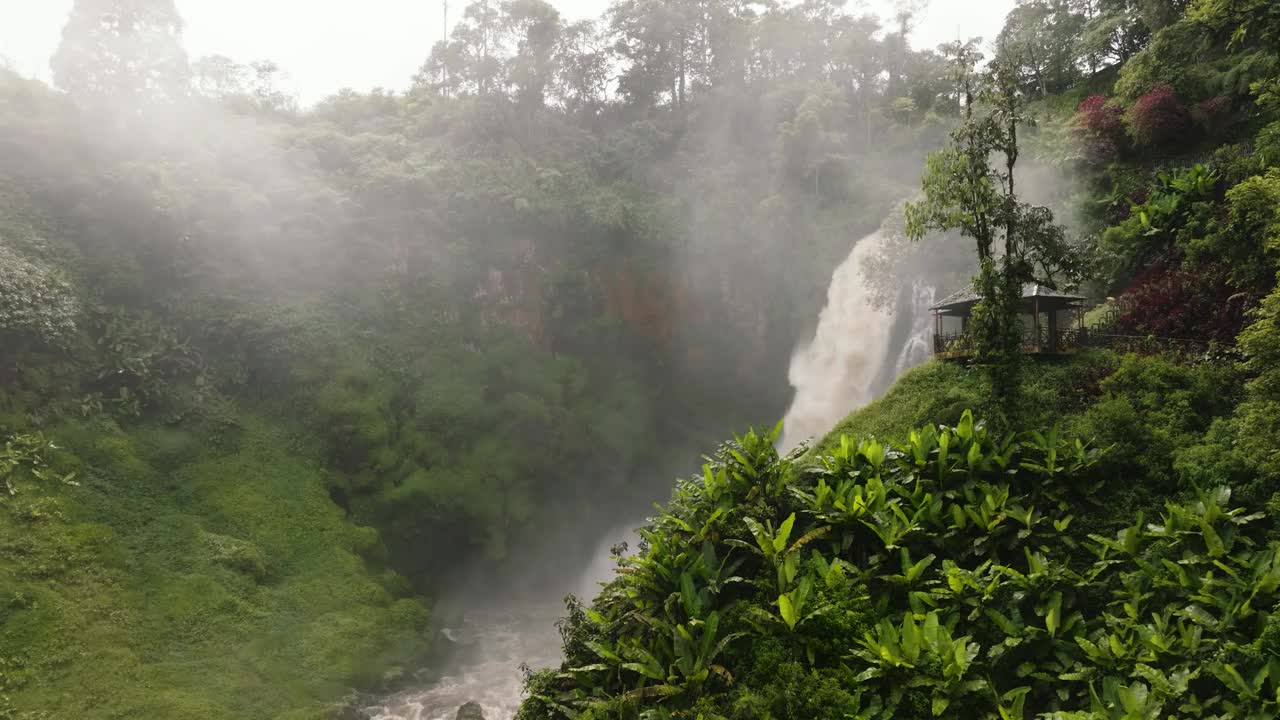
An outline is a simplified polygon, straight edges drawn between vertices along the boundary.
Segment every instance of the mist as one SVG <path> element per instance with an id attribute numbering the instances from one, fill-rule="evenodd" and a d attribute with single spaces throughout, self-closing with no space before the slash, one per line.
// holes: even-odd
<path id="1" fill-rule="evenodd" d="M 368 584 L 365 608 L 298 620 L 315 631 L 352 622 L 384 644 L 361 650 L 370 666 L 305 688 L 312 701 L 334 684 L 360 689 L 348 710 L 376 718 L 451 718 L 464 702 L 478 701 L 489 719 L 510 717 L 520 698 L 522 662 L 537 667 L 557 663 L 565 595 L 587 602 L 616 569 L 611 550 L 624 541 L 634 551 L 647 514 L 731 432 L 786 417 L 786 446 L 820 436 L 928 356 L 927 305 L 968 270 L 956 255 L 904 241 L 894 213 L 914 191 L 925 155 L 942 142 L 959 109 L 940 53 L 912 48 L 913 14 L 887 19 L 833 5 L 685 8 L 674 20 L 643 4 L 619 1 L 595 20 L 581 20 L 537 0 L 468 4 L 445 42 L 423 42 L 421 66 L 404 91 L 351 91 L 300 101 L 288 71 L 272 61 L 189 56 L 183 34 L 200 32 L 171 0 L 74 4 L 47 82 L 0 70 L 0 241 L 78 303 L 64 335 L 15 340 L 3 350 L 6 411 L 74 437 L 87 416 L 133 443 L 159 479 L 151 489 L 198 531 L 244 543 L 264 556 L 262 575 L 286 588 L 323 587 L 295 546 L 335 545 L 342 565 Z M 189 465 L 241 456 L 267 446 L 306 470 L 278 482 L 324 500 L 330 529 L 274 515 L 274 500 L 231 502 L 274 487 L 276 468 L 240 463 L 217 489 L 185 490 Z M 137 524 L 94 510 L 128 544 Z M 103 470 L 94 486 L 106 494 L 123 470 Z M 89 441 L 72 449 L 108 465 Z M 258 653 L 251 641 L 231 641 L 227 651 Z M 157 653 L 189 653 L 178 638 Z M 170 681 L 200 687 L 195 672 Z"/>

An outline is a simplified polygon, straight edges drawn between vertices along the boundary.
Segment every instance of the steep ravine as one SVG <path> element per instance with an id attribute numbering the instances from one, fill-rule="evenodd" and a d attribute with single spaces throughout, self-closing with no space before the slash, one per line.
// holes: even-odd
<path id="1" fill-rule="evenodd" d="M 880 232 L 858 240 L 846 260 L 834 270 L 825 307 L 822 311 L 813 338 L 793 354 L 789 375 L 795 398 L 787 414 L 783 446 L 790 447 L 826 432 L 849 412 L 870 402 L 902 373 L 928 358 L 930 337 L 928 310 L 936 293 L 924 278 L 903 289 L 894 308 L 876 306 L 865 275 L 869 262 L 884 249 Z M 454 720 L 461 705 L 473 701 L 482 707 L 487 720 L 511 720 L 520 704 L 524 675 L 521 667 L 538 668 L 556 665 L 560 660 L 560 640 L 555 624 L 564 611 L 563 598 L 548 590 L 535 597 L 513 598 L 481 586 L 473 602 L 454 601 L 464 606 L 439 632 L 439 641 L 446 644 L 446 660 L 438 675 L 420 688 L 402 692 L 366 709 L 371 720 Z M 620 526 L 600 537 L 588 564 L 564 589 L 585 600 L 594 595 L 599 583 L 608 580 L 614 570 L 609 548 L 622 541 L 634 542 L 634 530 L 643 520 L 638 516 L 633 524 Z"/>
<path id="2" fill-rule="evenodd" d="M 481 582 L 462 599 L 455 600 L 457 612 L 444 611 L 452 617 L 438 631 L 437 642 L 444 644 L 445 668 L 423 687 L 405 691 L 364 709 L 371 720 L 454 720 L 461 705 L 473 702 L 480 705 L 487 720 L 511 720 L 521 701 L 525 667 L 533 669 L 557 665 L 560 661 L 560 641 L 555 622 L 564 615 L 564 599 L 549 591 L 538 592 L 534 597 L 513 597 Z M 567 582 L 562 590 L 584 599 L 593 597 L 602 582 L 611 579 L 614 565 L 610 550 L 621 541 L 635 545 L 634 531 L 628 526 L 622 526 L 602 535 L 588 563 L 575 580 Z"/>

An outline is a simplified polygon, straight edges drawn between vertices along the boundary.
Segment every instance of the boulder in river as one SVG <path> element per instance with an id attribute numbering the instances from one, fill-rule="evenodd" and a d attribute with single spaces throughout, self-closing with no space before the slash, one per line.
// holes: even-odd
<path id="1" fill-rule="evenodd" d="M 455 720 L 485 720 L 482 707 L 477 702 L 468 702 L 460 707 L 457 713 Z"/>

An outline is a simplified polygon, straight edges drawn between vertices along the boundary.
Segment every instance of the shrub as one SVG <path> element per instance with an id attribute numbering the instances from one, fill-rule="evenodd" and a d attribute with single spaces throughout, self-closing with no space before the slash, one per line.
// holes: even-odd
<path id="1" fill-rule="evenodd" d="M 1224 95 L 1218 95 L 1196 104 L 1191 110 L 1191 116 L 1198 126 L 1208 134 L 1215 135 L 1221 132 L 1230 121 L 1233 108 L 1231 98 Z"/>
<path id="2" fill-rule="evenodd" d="M 1102 163 L 1113 159 L 1123 151 L 1127 140 L 1124 121 L 1125 111 L 1123 105 L 1109 101 L 1105 96 L 1093 95 L 1085 99 L 1079 106 L 1076 117 L 1077 134 L 1084 143 L 1086 156 L 1093 162 Z"/>
<path id="3" fill-rule="evenodd" d="M 1179 459 L 1185 462 L 1192 456 L 1178 457 L 1179 452 L 1200 444 L 1210 426 L 1210 419 L 1228 414 L 1238 396 L 1239 376 L 1231 364 L 1179 364 L 1163 357 L 1146 357 L 1128 355 L 1122 357 L 1115 371 L 1099 383 L 1105 399 L 1091 407 L 1070 426 L 1071 431 L 1078 436 L 1093 438 L 1101 446 L 1114 448 L 1104 460 L 1120 474 L 1149 478 L 1148 485 L 1166 493 L 1178 490 L 1173 471 Z M 1181 472 L 1175 477 L 1180 480 L 1199 480 L 1204 487 L 1219 483 L 1229 475 L 1212 475 Z"/>
<path id="4" fill-rule="evenodd" d="M 803 665 L 795 651 L 773 637 L 752 648 L 751 660 L 752 666 L 731 701 L 729 717 L 733 720 L 755 720 L 759 718 L 774 718 L 778 720 L 845 720 L 861 709 L 856 697 L 850 693 L 856 688 L 856 683 L 836 675 L 817 672 Z M 859 633 L 831 639 L 845 644 Z M 716 709 L 713 704 L 703 702 L 712 713 Z"/>
<path id="5" fill-rule="evenodd" d="M 1280 259 L 1280 169 L 1273 169 L 1265 175 L 1253 176 L 1236 185 L 1225 195 L 1227 210 L 1225 222 L 1217 222 L 1214 231 L 1185 244 L 1188 256 L 1195 261 L 1227 263 L 1230 282 L 1237 289 L 1264 295 L 1274 284 Z"/>
<path id="6" fill-rule="evenodd" d="M 1223 180 L 1225 186 L 1231 187 L 1262 171 L 1263 167 L 1262 160 L 1258 154 L 1246 145 L 1242 144 L 1223 145 L 1216 149 L 1209 165 Z"/>
<path id="7" fill-rule="evenodd" d="M 1280 166 L 1280 121 L 1268 125 L 1259 132 L 1255 142 L 1255 151 L 1264 167 L 1273 167 Z"/>
<path id="8" fill-rule="evenodd" d="M 1160 146 L 1176 140 L 1185 140 L 1192 130 L 1191 114 L 1170 85 L 1161 85 L 1139 98 L 1127 114 L 1130 133 L 1138 144 L 1149 146 Z"/>
<path id="9" fill-rule="evenodd" d="M 1212 65 L 1204 62 L 1204 56 L 1209 47 L 1208 39 L 1202 28 L 1195 23 L 1184 20 L 1167 27 L 1155 34 L 1145 48 L 1121 65 L 1114 89 L 1115 96 L 1131 101 L 1154 88 L 1167 84 L 1184 96 L 1203 97 L 1212 83 L 1214 72 Z"/>
<path id="10" fill-rule="evenodd" d="M 1253 314 L 1251 324 L 1240 334 L 1240 346 L 1247 358 L 1245 366 L 1252 376 L 1246 385 L 1246 399 L 1237 410 L 1238 426 L 1237 442 L 1241 450 L 1267 481 L 1273 483 L 1280 478 L 1280 456 L 1275 439 L 1280 436 L 1280 289 L 1271 293 Z M 1274 484 L 1269 484 L 1271 490 L 1280 489 Z"/>
<path id="11" fill-rule="evenodd" d="M 1111 265 L 1122 277 L 1171 254 L 1175 247 L 1181 248 L 1204 236 L 1215 220 L 1217 192 L 1221 180 L 1217 172 L 1199 164 L 1189 168 L 1158 172 L 1155 185 L 1129 195 L 1130 203 L 1125 216 L 1103 232 L 1098 247 L 1108 256 L 1103 265 Z"/>
<path id="12" fill-rule="evenodd" d="M 955 427 L 919 427 L 898 447 L 845 435 L 828 453 L 779 456 L 771 436 L 751 432 L 725 445 L 697 476 L 678 484 L 669 506 L 652 519 L 640 551 L 586 611 L 570 620 L 593 636 L 589 656 L 568 657 L 561 673 L 530 676 L 526 719 L 541 720 L 572 718 L 775 718 L 785 720 L 843 717 L 976 720 L 1021 717 L 1094 718 L 1096 709 L 1125 707 L 1126 717 L 1164 717 L 1188 708 L 1185 717 L 1277 717 L 1280 670 L 1267 654 L 1279 635 L 1270 613 L 1280 596 L 1280 546 L 1267 542 L 1272 524 L 1232 499 L 1231 490 L 1215 487 L 1163 505 L 1158 516 L 1130 511 L 1119 498 L 1141 483 L 1126 475 L 1099 476 L 1096 452 L 1054 431 L 997 436 L 966 412 Z M 1122 374 L 1139 375 L 1153 369 L 1176 380 L 1178 369 L 1142 367 L 1146 361 L 1132 361 Z M 840 640 L 848 647 L 838 658 L 825 656 L 821 644 Z"/>
<path id="13" fill-rule="evenodd" d="M 0 244 L 0 344 L 8 349 L 10 343 L 26 340 L 51 345 L 64 341 L 77 330 L 80 306 L 69 283 L 55 270 L 26 258 L 4 244 Z"/>
<path id="14" fill-rule="evenodd" d="M 265 579 L 268 573 L 267 559 L 261 549 L 252 543 L 241 539 L 204 531 L 202 535 L 206 550 L 213 562 L 249 576 L 260 582 Z"/>
<path id="15" fill-rule="evenodd" d="M 1106 201 L 1100 208 L 1099 219 L 1107 224 L 1112 225 L 1119 223 L 1130 217 L 1132 204 L 1145 202 L 1149 194 L 1149 179 L 1146 173 L 1128 164 L 1115 162 L 1108 165 L 1105 170 L 1108 189 Z"/>
<path id="16" fill-rule="evenodd" d="M 45 457 L 46 453 L 55 447 L 39 433 L 33 435 L 29 434 L 21 434 L 4 437 L 0 450 L 0 496 L 17 494 L 19 480 L 26 476 L 39 481 L 47 481 L 55 478 L 65 483 L 74 484 L 75 473 L 61 473 L 50 467 Z"/>
<path id="17" fill-rule="evenodd" d="M 1231 419 L 1219 417 L 1214 420 L 1199 443 L 1179 447 L 1174 453 L 1174 468 L 1180 484 L 1184 487 L 1211 487 L 1225 481 L 1240 489 L 1239 497 L 1246 502 L 1262 505 L 1268 500 L 1265 480 L 1258 477 L 1257 471 L 1240 450 L 1236 440 L 1239 429 L 1236 422 Z"/>
<path id="18" fill-rule="evenodd" d="M 1227 281 L 1228 271 L 1220 265 L 1211 265 L 1193 269 L 1165 262 L 1158 262 L 1137 277 L 1119 299 L 1123 310 L 1118 322 L 1118 328 L 1122 334 L 1198 341 L 1232 343 L 1243 324 L 1246 310 L 1246 298 L 1240 297 Z"/>

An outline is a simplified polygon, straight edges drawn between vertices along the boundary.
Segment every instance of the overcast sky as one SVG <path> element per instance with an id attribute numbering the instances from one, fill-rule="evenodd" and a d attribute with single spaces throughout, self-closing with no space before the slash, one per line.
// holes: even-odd
<path id="1" fill-rule="evenodd" d="M 307 104 L 346 86 L 364 91 L 376 87 L 403 89 L 442 33 L 441 0 L 175 0 L 185 22 L 185 43 L 192 58 L 217 53 L 244 62 L 261 59 L 274 59 L 288 74 L 290 87 Z M 48 78 L 48 60 L 57 46 L 72 0 L 0 0 L 0 53 L 18 73 Z M 931 0 L 912 39 L 916 47 L 931 47 L 963 35 L 993 39 L 1014 0 Z M 550 0 L 569 19 L 600 16 L 610 0 Z M 889 17 L 893 0 L 866 0 L 861 5 Z M 459 17 L 466 0 L 451 0 L 451 18 Z"/>

